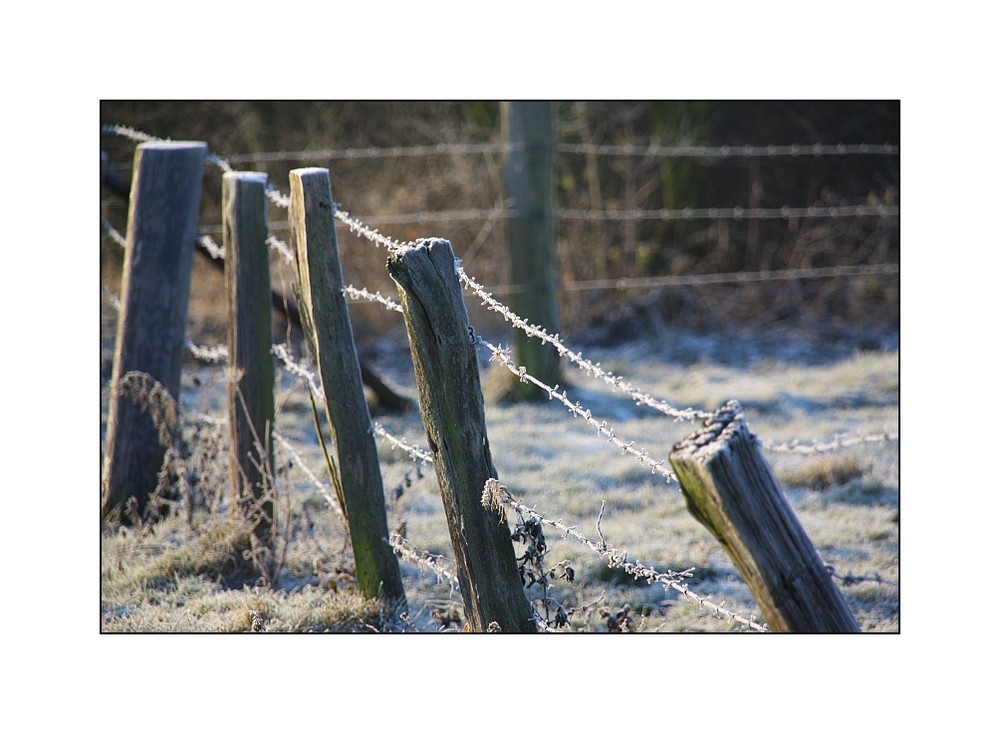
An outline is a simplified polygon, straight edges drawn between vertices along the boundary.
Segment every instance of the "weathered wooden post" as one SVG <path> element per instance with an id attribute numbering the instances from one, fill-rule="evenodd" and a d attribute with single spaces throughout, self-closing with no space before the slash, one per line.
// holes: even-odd
<path id="1" fill-rule="evenodd" d="M 226 296 L 228 308 L 228 408 L 231 448 L 230 470 L 233 511 L 251 522 L 254 534 L 264 548 L 272 549 L 273 497 L 273 447 L 271 432 L 274 419 L 274 367 L 272 354 L 270 270 L 267 243 L 266 174 L 247 172 L 226 172 L 222 182 L 222 211 Z"/>
<path id="2" fill-rule="evenodd" d="M 503 102 L 501 106 L 501 125 L 505 143 L 511 146 L 504 158 L 503 171 L 505 194 L 510 213 L 507 223 L 510 257 L 510 284 L 520 287 L 510 294 L 511 308 L 521 317 L 553 334 L 558 332 L 558 312 L 556 298 L 555 248 L 555 161 L 556 133 L 554 107 L 552 102 Z M 515 342 L 517 361 L 541 381 L 554 386 L 561 381 L 558 353 L 549 345 L 516 329 Z M 542 399 L 547 395 L 530 384 L 514 380 L 514 396 L 520 399 Z"/>
<path id="3" fill-rule="evenodd" d="M 436 240 L 393 253 L 388 260 L 388 271 L 398 285 L 414 366 L 420 409 L 441 492 L 456 560 L 466 619 L 471 631 L 483 632 L 496 622 L 502 632 L 536 632 L 533 614 L 520 582 L 508 522 L 480 505 L 486 479 L 497 478 L 489 447 L 476 351 L 457 273 L 453 249 L 446 240 Z"/>
<path id="4" fill-rule="evenodd" d="M 109 404 L 102 497 L 102 517 L 116 516 L 131 497 L 135 499 L 138 514 L 144 513 L 150 493 L 155 489 L 165 452 L 152 419 L 133 400 L 119 394 L 119 381 L 129 372 L 144 372 L 163 385 L 176 402 L 179 393 L 185 326 L 204 159 L 208 148 L 204 142 L 153 142 L 137 145 L 126 235 L 127 242 L 121 290 L 121 301 Z"/>
<path id="5" fill-rule="evenodd" d="M 292 242 L 295 251 L 304 328 L 316 361 L 318 374 L 324 391 L 326 415 L 336 454 L 333 479 L 348 523 L 355 558 L 356 576 L 361 593 L 368 598 L 380 597 L 395 603 L 406 601 L 398 562 L 387 541 L 389 534 L 381 475 L 348 308 L 342 290 L 344 285 L 339 257 L 329 172 L 320 168 L 303 168 L 289 172 L 291 197 L 289 216 Z"/>
<path id="6" fill-rule="evenodd" d="M 769 466 L 760 454 L 756 437 L 749 432 L 740 404 L 730 401 L 705 422 L 704 426 L 677 444 L 669 456 L 670 462 L 678 476 L 689 510 L 723 545 L 753 593 L 771 630 L 794 632 L 858 632 L 859 628 L 827 570 L 784 496 Z"/>

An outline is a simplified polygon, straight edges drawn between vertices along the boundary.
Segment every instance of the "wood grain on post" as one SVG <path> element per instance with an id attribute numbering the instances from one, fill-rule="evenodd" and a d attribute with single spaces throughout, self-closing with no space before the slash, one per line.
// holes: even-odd
<path id="1" fill-rule="evenodd" d="M 360 592 L 368 598 L 383 598 L 396 602 L 406 601 L 398 562 L 387 541 L 389 535 L 381 473 L 347 304 L 342 292 L 344 286 L 335 227 L 334 206 L 328 170 L 320 168 L 305 168 L 290 171 L 291 200 L 289 217 L 292 243 L 296 258 L 304 329 L 316 360 L 318 374 L 324 391 L 326 415 L 335 451 L 335 481 L 348 523 L 355 559 L 356 575 Z"/>
<path id="2" fill-rule="evenodd" d="M 129 210 L 119 318 L 108 413 L 102 504 L 102 517 L 116 515 L 133 496 L 137 510 L 141 515 L 156 484 L 165 453 L 152 418 L 130 398 L 120 395 L 117 387 L 122 377 L 130 372 L 145 372 L 162 385 L 176 401 L 179 391 L 192 263 L 206 144 L 202 142 L 156 142 L 137 145 Z"/>
<path id="3" fill-rule="evenodd" d="M 756 437 L 749 432 L 740 404 L 730 401 L 705 422 L 704 426 L 677 444 L 669 456 L 670 462 L 678 476 L 689 510 L 722 544 L 751 590 L 771 631 L 792 632 L 858 632 L 859 628 L 838 589 L 783 494 L 771 469 L 760 453 Z"/>
<path id="4" fill-rule="evenodd" d="M 274 366 L 272 352 L 269 254 L 266 240 L 268 233 L 266 211 L 266 175 L 261 173 L 226 172 L 222 182 L 222 215 L 225 256 L 225 282 L 228 311 L 228 409 L 231 445 L 230 471 L 234 510 L 252 522 L 255 536 L 268 548 L 272 548 L 273 496 L 273 443 L 271 434 L 274 418 Z"/>
<path id="5" fill-rule="evenodd" d="M 477 358 L 450 242 L 437 240 L 391 254 L 387 270 L 398 285 L 413 360 L 420 408 L 442 497 L 455 556 L 467 623 L 472 631 L 485 632 L 494 621 L 502 632 L 536 632 L 533 614 L 522 587 L 507 521 L 480 505 L 486 479 L 497 478 L 487 437 Z"/>
<path id="6" fill-rule="evenodd" d="M 555 250 L 556 234 L 555 218 L 556 134 L 554 103 L 532 101 L 528 102 L 503 102 L 501 106 L 503 136 L 510 149 L 505 154 L 503 169 L 505 196 L 511 209 L 507 224 L 510 255 L 510 284 L 520 287 L 511 294 L 511 307 L 520 317 L 553 333 L 559 332 L 556 296 Z M 554 385 L 560 382 L 559 356 L 553 347 L 516 329 L 515 344 L 518 362 L 544 383 Z M 520 399 L 541 399 L 548 396 L 531 384 L 514 380 L 514 394 Z"/>

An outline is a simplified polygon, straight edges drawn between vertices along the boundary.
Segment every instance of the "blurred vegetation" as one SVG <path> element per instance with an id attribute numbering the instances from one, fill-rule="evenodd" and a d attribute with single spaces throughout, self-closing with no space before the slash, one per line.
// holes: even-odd
<path id="1" fill-rule="evenodd" d="M 557 246 L 562 328 L 579 340 L 625 338 L 669 326 L 700 330 L 793 328 L 832 334 L 895 330 L 899 316 L 899 278 L 894 276 L 789 281 L 753 284 L 572 291 L 565 285 L 585 280 L 889 263 L 899 263 L 899 217 L 841 217 L 828 219 L 561 221 Z M 558 158 L 558 204 L 561 208 L 606 210 L 894 205 L 899 204 L 899 155 L 706 159 L 563 153 Z M 498 102 L 104 101 L 101 106 L 101 124 L 124 124 L 158 137 L 203 140 L 221 157 L 262 152 L 500 142 Z M 266 171 L 275 187 L 287 193 L 290 169 L 313 164 L 330 168 L 335 197 L 345 209 L 390 236 L 405 240 L 434 235 L 449 238 L 470 274 L 502 296 L 507 281 L 508 263 L 503 219 L 437 220 L 430 213 L 406 223 L 380 223 L 381 216 L 502 207 L 499 154 L 439 154 L 368 159 L 295 160 L 233 165 L 237 168 Z M 560 143 L 608 145 L 691 144 L 730 145 L 899 144 L 900 109 L 897 101 L 590 102 L 560 102 L 557 106 Z M 392 294 L 396 289 L 385 273 L 385 253 L 341 230 L 345 282 Z M 196 263 L 191 316 L 206 330 L 216 329 L 223 310 L 214 311 L 217 277 Z M 219 241 L 221 174 L 207 166 L 200 224 Z M 120 176 L 129 178 L 134 143 L 115 135 L 102 135 L 101 144 Z M 108 289 L 117 291 L 121 250 L 106 240 L 102 246 L 102 272 Z M 399 325 L 382 308 L 358 306 L 355 319 L 375 332 Z M 104 191 L 101 214 L 124 234 L 127 204 Z M 284 211 L 271 207 L 271 229 L 278 239 L 288 240 Z M 475 313 L 478 329 L 504 328 L 495 315 Z M 276 262 L 275 282 L 290 292 L 293 275 Z"/>

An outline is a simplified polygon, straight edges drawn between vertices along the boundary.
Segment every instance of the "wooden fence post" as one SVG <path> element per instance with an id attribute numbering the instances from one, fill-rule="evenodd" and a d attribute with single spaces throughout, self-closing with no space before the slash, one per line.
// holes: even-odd
<path id="1" fill-rule="evenodd" d="M 127 241 L 121 291 L 121 305 L 116 342 L 108 414 L 101 516 L 107 518 L 119 513 L 130 498 L 135 498 L 137 512 L 142 515 L 156 483 L 165 453 L 151 416 L 132 400 L 120 394 L 120 381 L 129 372 L 143 372 L 159 382 L 176 402 L 179 392 L 186 317 L 206 144 L 202 142 L 150 142 L 137 145 L 128 218 Z"/>
<path id="2" fill-rule="evenodd" d="M 274 366 L 272 354 L 270 269 L 267 243 L 266 174 L 246 172 L 226 172 L 222 181 L 222 215 L 225 256 L 225 282 L 228 311 L 228 409 L 231 446 L 230 470 L 233 511 L 252 523 L 254 535 L 266 549 L 272 549 L 273 495 L 273 445 L 271 434 L 274 418 Z"/>
<path id="3" fill-rule="evenodd" d="M 489 448 L 476 352 L 450 242 L 437 240 L 392 254 L 388 261 L 388 271 L 398 285 L 412 354 L 420 408 L 440 488 L 455 556 L 467 623 L 472 631 L 486 631 L 496 622 L 502 632 L 533 632 L 537 629 L 519 577 L 508 523 L 480 504 L 486 481 L 497 476 Z"/>
<path id="4" fill-rule="evenodd" d="M 364 396 L 362 376 L 346 301 L 342 292 L 344 284 L 338 250 L 331 185 L 327 168 L 302 168 L 289 173 L 291 196 L 289 217 L 292 243 L 296 258 L 304 330 L 317 363 L 317 371 L 324 391 L 326 415 L 336 454 L 334 483 L 350 530 L 359 590 L 367 598 L 382 598 L 397 603 L 406 601 L 398 562 L 387 541 L 389 535 L 381 473 L 367 404 Z"/>
<path id="5" fill-rule="evenodd" d="M 505 195 L 512 213 L 507 223 L 510 257 L 510 276 L 512 285 L 520 286 L 520 290 L 511 293 L 511 307 L 519 316 L 553 334 L 558 332 L 558 312 L 556 299 L 555 246 L 556 237 L 555 218 L 556 134 L 554 104 L 550 102 L 503 102 L 501 106 L 503 138 L 512 148 L 505 154 L 503 168 Z M 517 361 L 541 381 L 554 385 L 561 382 L 559 356 L 553 347 L 516 329 L 515 338 Z M 530 384 L 514 379 L 514 396 L 520 399 L 542 399 L 547 395 Z"/>
<path id="6" fill-rule="evenodd" d="M 723 545 L 753 593 L 771 630 L 793 632 L 858 632 L 859 628 L 827 570 L 784 496 L 770 467 L 760 454 L 756 437 L 750 433 L 739 402 L 730 401 L 705 422 L 704 426 L 677 444 L 669 456 L 670 462 L 677 474 L 690 511 Z"/>

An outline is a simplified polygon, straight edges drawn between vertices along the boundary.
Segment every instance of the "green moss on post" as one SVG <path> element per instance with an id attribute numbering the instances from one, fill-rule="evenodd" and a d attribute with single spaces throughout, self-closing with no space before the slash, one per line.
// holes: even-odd
<path id="1" fill-rule="evenodd" d="M 691 514 L 720 541 L 753 593 L 771 630 L 795 632 L 858 632 L 859 628 L 827 570 L 784 496 L 769 466 L 760 454 L 757 438 L 749 432 L 740 404 L 731 400 L 704 423 L 703 427 L 676 445 L 668 458 L 679 479 Z"/>
<path id="2" fill-rule="evenodd" d="M 472 631 L 484 632 L 495 622 L 502 632 L 536 632 L 532 611 L 522 588 L 507 520 L 484 508 L 480 502 L 487 479 L 498 477 L 490 455 L 477 359 L 451 245 L 442 239 L 390 255 L 387 268 L 398 286 L 410 342 L 421 412 L 441 493 L 455 556 L 467 623 Z"/>
<path id="3" fill-rule="evenodd" d="M 305 168 L 290 171 L 291 204 L 289 216 L 298 274 L 303 324 L 316 360 L 319 377 L 324 390 L 326 416 L 335 448 L 335 482 L 339 487 L 355 556 L 356 575 L 360 591 L 367 598 L 384 598 L 396 603 L 406 602 L 398 562 L 387 541 L 389 535 L 382 480 L 349 313 L 342 291 L 344 285 L 338 250 L 332 194 L 328 170 L 320 168 Z"/>

